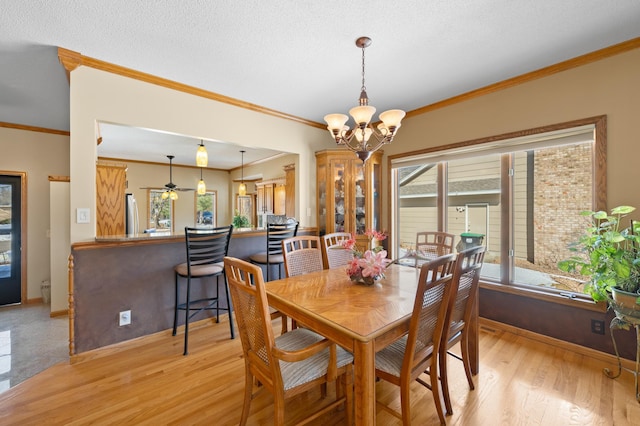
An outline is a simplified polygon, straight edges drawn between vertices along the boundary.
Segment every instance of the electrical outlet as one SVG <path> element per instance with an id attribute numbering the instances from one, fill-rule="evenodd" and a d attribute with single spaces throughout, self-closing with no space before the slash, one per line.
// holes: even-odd
<path id="1" fill-rule="evenodd" d="M 119 326 L 131 325 L 131 310 L 126 310 L 128 311 L 123 311 L 119 313 Z"/>
<path id="2" fill-rule="evenodd" d="M 591 319 L 591 329 L 592 333 L 604 335 L 605 333 L 605 325 L 604 321 L 601 320 Z"/>

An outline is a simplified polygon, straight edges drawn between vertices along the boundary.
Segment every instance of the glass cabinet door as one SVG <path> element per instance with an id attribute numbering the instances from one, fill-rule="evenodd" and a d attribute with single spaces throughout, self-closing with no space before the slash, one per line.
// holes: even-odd
<path id="1" fill-rule="evenodd" d="M 317 166 L 317 179 L 318 203 L 317 207 L 318 211 L 317 215 L 318 219 L 317 222 L 319 230 L 319 235 L 325 235 L 327 232 L 327 193 L 326 170 L 326 164 L 322 164 Z"/>
<path id="2" fill-rule="evenodd" d="M 354 197 L 355 195 L 354 212 L 354 224 L 356 235 L 362 235 L 367 231 L 366 216 L 367 205 L 366 194 L 366 186 L 364 168 L 364 164 L 360 161 L 354 161 L 354 176 L 355 190 Z"/>
<path id="3" fill-rule="evenodd" d="M 334 193 L 334 221 L 333 232 L 348 232 L 346 220 L 346 210 L 348 207 L 345 202 L 345 192 L 346 188 L 345 177 L 345 162 L 334 162 L 332 165 L 334 183 L 333 195 Z"/>

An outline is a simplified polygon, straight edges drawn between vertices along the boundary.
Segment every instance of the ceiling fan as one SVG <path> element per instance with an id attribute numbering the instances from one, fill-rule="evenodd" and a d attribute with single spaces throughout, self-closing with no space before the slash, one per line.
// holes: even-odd
<path id="1" fill-rule="evenodd" d="M 164 185 L 165 191 L 162 195 L 162 199 L 170 198 L 174 200 L 178 198 L 176 192 L 177 191 L 195 191 L 195 188 L 183 188 L 179 187 L 173 183 L 172 178 L 172 161 L 175 156 L 173 155 L 166 155 L 169 160 L 170 172 L 170 182 Z M 154 188 L 144 187 L 140 189 L 152 189 Z"/>

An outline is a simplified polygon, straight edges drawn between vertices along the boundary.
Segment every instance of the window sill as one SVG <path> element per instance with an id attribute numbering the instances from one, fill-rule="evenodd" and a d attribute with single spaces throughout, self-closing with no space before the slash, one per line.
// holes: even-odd
<path id="1" fill-rule="evenodd" d="M 480 281 L 480 288 L 492 291 L 496 291 L 535 299 L 569 306 L 602 313 L 606 312 L 608 306 L 603 302 L 595 302 L 581 294 L 571 293 L 558 293 L 513 285 L 508 285 L 487 281 Z"/>

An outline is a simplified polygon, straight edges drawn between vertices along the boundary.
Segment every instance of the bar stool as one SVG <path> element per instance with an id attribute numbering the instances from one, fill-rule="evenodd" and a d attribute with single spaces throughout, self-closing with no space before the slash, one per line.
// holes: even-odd
<path id="1" fill-rule="evenodd" d="M 175 299 L 173 333 L 174 337 L 177 331 L 178 315 L 179 310 L 185 310 L 185 326 L 184 355 L 188 355 L 188 339 L 189 323 L 192 318 L 200 312 L 206 310 L 216 310 L 216 322 L 219 322 L 219 314 L 220 310 L 228 312 L 231 338 L 235 337 L 231 315 L 232 311 L 223 261 L 228 251 L 229 242 L 233 231 L 233 225 L 223 227 L 211 228 L 193 228 L 185 227 L 185 234 L 187 257 L 187 262 L 175 266 Z M 214 276 L 216 280 L 216 292 L 214 297 L 204 296 L 192 301 L 192 288 L 191 283 L 192 279 L 201 279 Z M 186 292 L 186 299 L 184 303 L 179 303 L 179 277 L 186 278 L 187 283 Z M 220 307 L 220 300 L 219 279 L 222 275 L 224 282 L 226 307 Z"/>
<path id="2" fill-rule="evenodd" d="M 250 262 L 259 265 L 266 265 L 266 281 L 270 281 L 270 265 L 278 265 L 278 279 L 282 278 L 281 268 L 284 264 L 282 241 L 288 238 L 295 237 L 297 233 L 299 222 L 292 218 L 288 218 L 285 223 L 270 223 L 268 219 L 267 228 L 267 240 L 266 251 L 260 252 L 249 256 Z"/>

